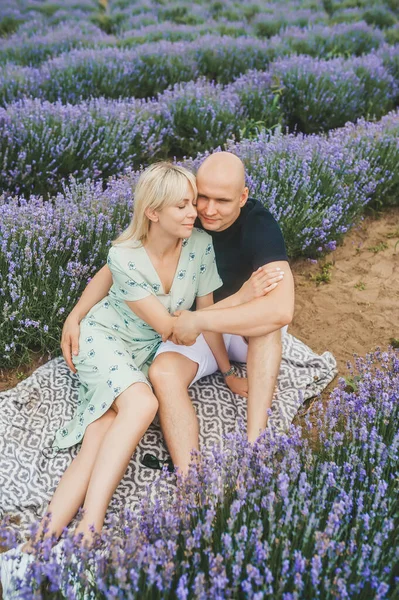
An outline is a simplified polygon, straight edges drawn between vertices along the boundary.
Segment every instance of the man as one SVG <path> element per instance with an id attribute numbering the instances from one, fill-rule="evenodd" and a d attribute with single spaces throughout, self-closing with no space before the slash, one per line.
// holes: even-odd
<path id="1" fill-rule="evenodd" d="M 291 322 L 294 308 L 294 285 L 280 228 L 272 216 L 259 202 L 248 198 L 248 189 L 245 185 L 245 167 L 238 157 L 228 152 L 219 152 L 211 155 L 204 160 L 197 173 L 198 198 L 197 202 L 198 224 L 212 236 L 218 270 L 224 285 L 214 292 L 215 304 L 194 312 L 182 311 L 178 313 L 172 335 L 150 367 L 149 377 L 159 402 L 159 415 L 161 427 L 173 462 L 185 474 L 188 469 L 191 450 L 199 448 L 198 421 L 187 390 L 195 375 L 203 376 L 216 370 L 212 353 L 200 334 L 205 331 L 232 334 L 224 336 L 231 360 L 247 361 L 247 381 L 237 382 L 236 391 L 247 398 L 247 432 L 249 441 L 253 442 L 267 425 L 267 411 L 271 405 L 281 359 L 281 329 Z M 75 371 L 71 358 L 71 350 L 78 354 L 79 322 L 95 304 L 107 294 L 113 280 L 108 267 L 104 266 L 88 285 L 80 300 L 65 322 L 61 345 L 66 362 Z M 275 269 L 284 272 L 284 276 L 271 292 L 243 304 L 239 303 L 238 291 L 257 269 L 266 265 L 269 271 Z M 234 370 L 230 369 L 223 373 L 226 378 L 235 378 Z"/>

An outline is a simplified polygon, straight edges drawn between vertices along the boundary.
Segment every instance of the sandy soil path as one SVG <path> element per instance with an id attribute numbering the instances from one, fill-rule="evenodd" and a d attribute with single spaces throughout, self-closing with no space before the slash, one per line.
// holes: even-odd
<path id="1" fill-rule="evenodd" d="M 343 244 L 317 264 L 312 264 L 305 260 L 296 261 L 292 266 L 296 287 L 296 307 L 294 320 L 289 331 L 306 343 L 317 352 L 330 351 L 336 356 L 340 373 L 346 372 L 346 362 L 352 359 L 353 354 L 364 355 L 377 347 L 386 348 L 392 338 L 399 339 L 399 207 L 388 211 L 376 218 L 368 217 L 347 235 Z M 330 278 L 329 283 L 317 282 L 324 278 Z"/>

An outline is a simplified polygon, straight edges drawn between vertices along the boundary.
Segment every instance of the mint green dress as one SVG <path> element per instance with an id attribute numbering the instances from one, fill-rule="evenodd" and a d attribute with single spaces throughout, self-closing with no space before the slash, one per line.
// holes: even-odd
<path id="1" fill-rule="evenodd" d="M 183 241 L 181 252 L 170 292 L 165 294 L 159 277 L 144 247 L 137 244 L 133 247 L 125 244 L 111 247 L 108 254 L 107 263 L 112 273 L 113 283 L 108 295 L 94 306 L 81 322 L 79 342 L 79 355 L 72 357 L 80 383 L 76 414 L 70 422 L 65 424 L 57 431 L 53 445 L 54 450 L 71 447 L 82 440 L 87 426 L 100 417 L 108 410 L 117 396 L 134 383 L 141 382 L 150 385 L 147 376 L 149 367 L 162 340 L 161 336 L 150 326 L 136 315 L 125 302 L 140 300 L 152 294 L 157 297 L 171 315 L 177 310 L 190 309 L 196 297 L 206 295 L 223 285 L 217 270 L 212 239 L 204 230 L 194 228 L 191 236 Z"/>

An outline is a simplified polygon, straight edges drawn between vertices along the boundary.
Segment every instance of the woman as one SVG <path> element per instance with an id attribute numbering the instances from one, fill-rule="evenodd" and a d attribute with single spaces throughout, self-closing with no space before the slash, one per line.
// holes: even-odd
<path id="1" fill-rule="evenodd" d="M 62 477 L 48 508 L 51 518 L 50 529 L 44 533 L 44 519 L 36 535 L 59 536 L 83 504 L 84 515 L 75 532 L 82 534 L 84 543 L 92 539 L 91 524 L 98 533 L 102 528 L 106 511 L 112 496 L 124 474 L 135 448 L 157 412 L 158 403 L 147 377 L 149 366 L 162 340 L 171 334 L 174 310 L 191 308 L 195 298 L 200 309 L 202 298 L 208 298 L 222 283 L 217 271 L 211 238 L 206 232 L 194 228 L 197 189 L 194 175 L 184 168 L 167 163 L 151 165 L 140 177 L 135 192 L 135 211 L 130 225 L 114 242 L 109 252 L 107 262 L 113 276 L 113 283 L 108 296 L 96 304 L 81 323 L 79 355 L 73 358 L 80 382 L 77 412 L 73 420 L 57 431 L 54 448 L 67 448 L 82 441 L 81 449 Z M 221 334 L 210 334 L 207 340 L 221 368 L 225 368 L 223 361 L 228 359 Z M 22 548 L 23 552 L 33 551 L 32 543 L 28 542 Z"/>

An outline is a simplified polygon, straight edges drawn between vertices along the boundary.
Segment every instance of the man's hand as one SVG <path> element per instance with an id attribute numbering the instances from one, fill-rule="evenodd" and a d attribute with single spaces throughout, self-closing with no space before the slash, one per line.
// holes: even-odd
<path id="1" fill-rule="evenodd" d="M 230 390 L 234 393 L 246 398 L 248 398 L 248 378 L 240 377 L 232 373 L 232 375 L 225 377 L 225 381 Z"/>
<path id="2" fill-rule="evenodd" d="M 194 344 L 198 336 L 201 332 L 198 326 L 195 312 L 193 312 L 186 310 L 181 311 L 177 311 L 172 315 L 177 318 L 174 319 L 172 333 L 169 339 L 176 344 L 189 346 Z M 167 341 L 163 338 L 164 341 Z"/>
<path id="3" fill-rule="evenodd" d="M 62 332 L 61 343 L 62 354 L 69 368 L 75 373 L 77 372 L 72 360 L 72 354 L 77 356 L 79 351 L 79 339 L 80 329 L 79 320 L 71 314 L 70 314 L 65 321 Z"/>

